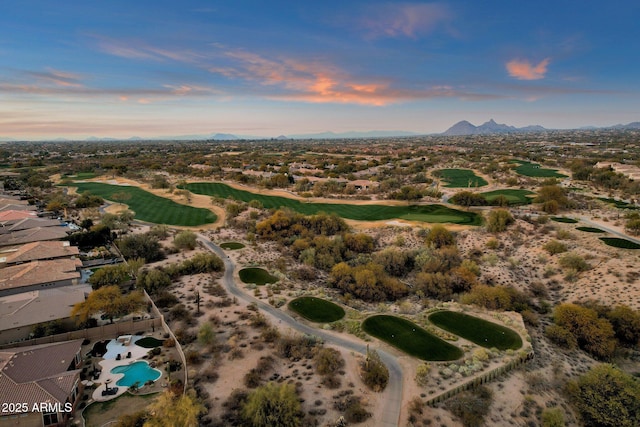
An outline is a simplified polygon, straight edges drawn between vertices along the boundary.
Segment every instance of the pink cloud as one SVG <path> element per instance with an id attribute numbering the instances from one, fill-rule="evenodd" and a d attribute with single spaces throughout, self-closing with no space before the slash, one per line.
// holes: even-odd
<path id="1" fill-rule="evenodd" d="M 536 65 L 532 65 L 528 60 L 511 60 L 506 64 L 506 68 L 510 76 L 520 80 L 536 80 L 543 79 L 547 72 L 547 68 L 551 58 L 546 58 Z"/>
<path id="2" fill-rule="evenodd" d="M 494 99 L 499 96 L 490 94 L 474 93 L 444 86 L 408 89 L 393 87 L 392 82 L 383 79 L 355 77 L 323 61 L 314 61 L 306 62 L 289 58 L 267 58 L 258 54 L 241 50 L 229 50 L 222 53 L 233 63 L 220 67 L 210 67 L 209 71 L 227 78 L 238 79 L 256 83 L 261 86 L 274 88 L 262 93 L 264 97 L 271 99 L 288 100 L 315 103 L 336 103 L 381 106 L 407 101 L 447 97 L 457 97 L 471 100 Z"/>
<path id="3" fill-rule="evenodd" d="M 374 6 L 366 12 L 360 21 L 359 26 L 368 33 L 369 37 L 375 38 L 380 37 L 403 37 L 416 38 L 420 35 L 432 32 L 439 26 L 443 25 L 448 26 L 453 18 L 453 14 L 447 5 L 439 3 L 422 4 L 418 3 L 392 3 Z"/>

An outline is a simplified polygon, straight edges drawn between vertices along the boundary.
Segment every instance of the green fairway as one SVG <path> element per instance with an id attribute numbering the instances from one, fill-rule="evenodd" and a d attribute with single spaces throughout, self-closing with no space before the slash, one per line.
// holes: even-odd
<path id="1" fill-rule="evenodd" d="M 429 320 L 435 325 L 441 328 L 486 348 L 497 348 L 501 350 L 511 349 L 516 350 L 523 346 L 522 339 L 515 331 L 500 325 L 472 316 L 456 312 L 443 310 L 434 313 L 429 316 Z"/>
<path id="2" fill-rule="evenodd" d="M 117 193 L 128 193 L 128 199 L 122 200 L 135 214 L 135 219 L 152 223 L 182 226 L 198 226 L 215 222 L 218 218 L 214 213 L 207 209 L 193 207 L 177 203 L 169 199 L 158 196 L 133 186 L 123 186 L 92 182 L 68 184 L 78 188 L 78 193 L 89 192 L 110 201 L 119 202 L 119 200 L 114 200 L 112 196 Z"/>
<path id="3" fill-rule="evenodd" d="M 454 188 L 471 188 L 480 187 L 488 185 L 487 181 L 476 175 L 472 170 L 466 169 L 442 169 L 434 172 L 434 175 L 440 178 L 447 183 L 443 187 Z"/>
<path id="4" fill-rule="evenodd" d="M 523 205 L 530 204 L 532 200 L 530 196 L 535 195 L 535 193 L 531 191 L 522 189 L 501 189 L 492 191 L 480 193 L 489 203 L 489 204 L 499 196 L 504 196 L 507 200 L 510 205 Z"/>
<path id="5" fill-rule="evenodd" d="M 574 224 L 579 222 L 579 221 L 575 219 L 566 217 L 551 217 L 550 219 L 556 222 Z"/>
<path id="6" fill-rule="evenodd" d="M 244 244 L 237 242 L 226 242 L 221 244 L 220 245 L 221 248 L 227 250 L 236 250 L 244 248 L 245 246 Z"/>
<path id="7" fill-rule="evenodd" d="M 603 237 L 599 239 L 602 240 L 606 244 L 613 247 L 624 249 L 640 249 L 640 244 L 638 244 L 629 240 L 624 239 L 620 238 L 613 238 Z"/>
<path id="8" fill-rule="evenodd" d="M 586 227 L 580 226 L 582 227 L 576 227 L 577 230 L 585 232 L 596 233 L 605 233 L 605 231 L 598 228 L 592 227 Z"/>
<path id="9" fill-rule="evenodd" d="M 640 206 L 637 206 L 631 203 L 630 203 L 623 201 L 610 198 L 607 198 L 601 197 L 597 199 L 599 200 L 609 204 L 613 204 L 616 208 L 621 209 L 623 209 L 640 210 Z"/>
<path id="10" fill-rule="evenodd" d="M 478 214 L 449 208 L 438 204 L 402 206 L 368 205 L 359 205 L 331 203 L 318 203 L 302 202 L 294 199 L 276 196 L 269 196 L 236 189 L 225 184 L 219 183 L 189 183 L 184 187 L 193 193 L 232 199 L 247 202 L 254 200 L 260 201 L 265 209 L 276 209 L 286 207 L 305 215 L 314 215 L 321 212 L 334 213 L 339 216 L 348 219 L 366 221 L 397 219 L 434 223 L 451 223 L 469 225 L 481 225 L 482 219 Z"/>
<path id="11" fill-rule="evenodd" d="M 272 275 L 267 271 L 261 268 L 254 268 L 244 268 L 239 271 L 239 276 L 241 280 L 245 283 L 250 283 L 258 285 L 264 285 L 268 283 L 276 283 L 278 280 L 278 278 Z"/>
<path id="12" fill-rule="evenodd" d="M 312 297 L 300 297 L 289 302 L 289 308 L 311 322 L 326 323 L 333 322 L 342 319 L 345 315 L 343 308 L 329 301 L 323 299 Z"/>
<path id="13" fill-rule="evenodd" d="M 525 176 L 531 177 L 552 178 L 564 178 L 568 176 L 560 173 L 554 169 L 549 169 L 543 168 L 538 164 L 520 160 L 513 160 L 512 163 L 519 163 L 515 170 L 518 174 Z"/>
<path id="14" fill-rule="evenodd" d="M 362 324 L 362 329 L 367 333 L 382 340 L 408 354 L 423 360 L 434 361 L 449 361 L 458 359 L 463 356 L 463 351 L 457 347 L 448 343 L 418 326 L 414 323 L 400 317 L 385 315 L 377 315 L 367 318 Z"/>

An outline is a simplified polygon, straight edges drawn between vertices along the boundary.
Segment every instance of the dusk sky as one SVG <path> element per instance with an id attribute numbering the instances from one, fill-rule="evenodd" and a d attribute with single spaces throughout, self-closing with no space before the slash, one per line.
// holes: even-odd
<path id="1" fill-rule="evenodd" d="M 463 118 L 477 125 L 490 119 L 516 126 L 538 124 L 548 128 L 572 128 L 590 125 L 601 126 L 640 121 L 640 0 L 591 1 L 587 0 L 396 2 L 358 1 L 90 1 L 19 1 L 3 1 L 0 7 L 0 137 L 22 139 L 109 137 L 127 138 L 219 133 L 272 137 L 303 133 L 384 130 L 399 130 L 426 133 L 441 132 Z"/>

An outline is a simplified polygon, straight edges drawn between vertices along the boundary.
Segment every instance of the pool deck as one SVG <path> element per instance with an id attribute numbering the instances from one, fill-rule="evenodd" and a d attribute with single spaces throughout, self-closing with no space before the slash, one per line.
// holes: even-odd
<path id="1" fill-rule="evenodd" d="M 135 342 L 144 336 L 132 336 L 129 344 L 127 345 L 119 342 L 115 339 L 110 341 L 107 345 L 107 351 L 104 356 L 102 361 L 98 362 L 102 371 L 98 379 L 92 382 L 100 385 L 94 390 L 92 397 L 94 401 L 103 402 L 113 399 L 125 393 L 130 387 L 116 385 L 117 381 L 124 377 L 124 373 L 111 373 L 111 369 L 118 366 L 125 366 L 135 362 L 143 360 L 143 358 L 151 349 L 142 347 L 135 345 Z M 107 381 L 109 385 L 109 388 L 118 387 L 117 393 L 111 395 L 103 396 L 102 393 L 106 388 Z M 121 354 L 121 360 L 116 360 L 117 354 Z M 131 351 L 131 357 L 126 359 L 126 355 Z M 161 375 L 158 379 L 163 378 Z"/>

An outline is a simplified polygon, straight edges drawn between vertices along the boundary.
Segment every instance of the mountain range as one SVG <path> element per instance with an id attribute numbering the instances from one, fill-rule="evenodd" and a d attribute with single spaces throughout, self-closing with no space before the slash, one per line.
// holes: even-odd
<path id="1" fill-rule="evenodd" d="M 337 133 L 329 132 L 303 134 L 281 135 L 274 137 L 243 135 L 238 135 L 226 133 L 194 134 L 141 138 L 135 135 L 129 138 L 91 137 L 85 138 L 84 141 L 94 142 L 107 141 L 142 141 L 163 140 L 188 141 L 209 140 L 222 141 L 275 139 L 279 140 L 296 139 L 333 139 L 366 138 L 399 137 L 426 135 L 422 133 L 403 131 L 354 131 Z M 539 125 L 532 125 L 519 128 L 505 124 L 500 124 L 491 119 L 481 125 L 476 126 L 465 120 L 458 122 L 442 133 L 436 135 L 451 136 L 482 135 L 516 133 L 529 133 L 551 131 Z M 621 130 L 640 129 L 640 121 L 603 127 L 586 126 L 576 130 L 603 130 L 612 129 Z M 47 140 L 57 142 L 72 141 L 72 139 L 62 138 L 56 138 Z M 16 139 L 7 137 L 0 137 L 0 142 L 16 141 Z"/>
<path id="2" fill-rule="evenodd" d="M 476 126 L 465 120 L 459 122 L 455 124 L 443 133 L 441 135 L 450 136 L 479 135 L 513 133 L 540 132 L 548 131 L 544 127 L 537 125 L 532 125 L 519 128 L 509 125 L 496 123 L 493 119 L 491 119 L 479 126 Z"/>

